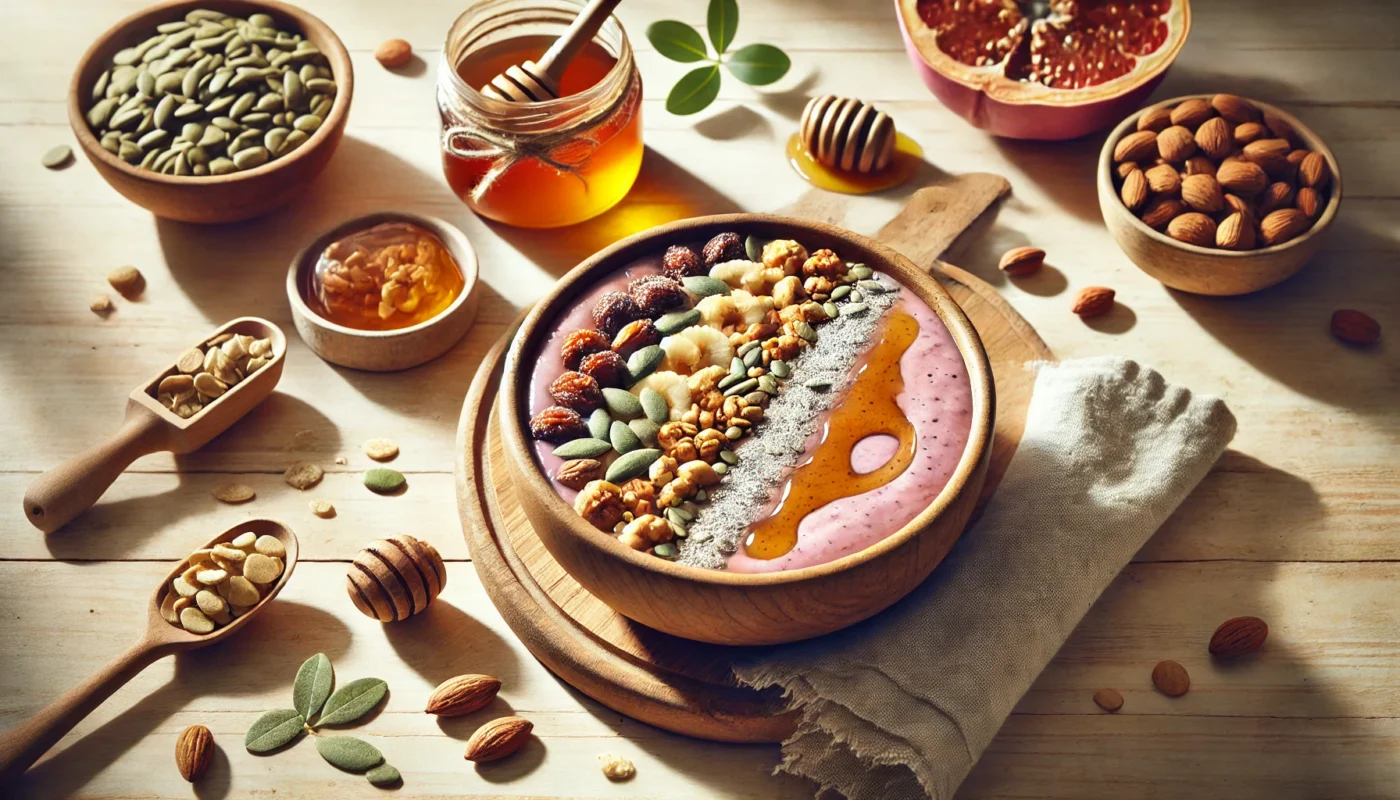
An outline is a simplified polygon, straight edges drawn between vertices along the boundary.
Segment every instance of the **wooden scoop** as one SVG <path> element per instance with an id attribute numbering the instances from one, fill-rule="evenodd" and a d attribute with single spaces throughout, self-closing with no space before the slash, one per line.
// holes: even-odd
<path id="1" fill-rule="evenodd" d="M 76 686 L 13 730 L 0 735 L 0 786 L 9 786 L 54 744 L 113 693 L 150 664 L 167 655 L 208 646 L 227 639 L 267 606 L 289 579 L 297 563 L 299 547 L 295 534 L 282 523 L 266 519 L 255 519 L 239 523 L 214 538 L 204 548 L 227 542 L 245 531 L 277 537 L 286 549 L 283 573 L 263 598 L 243 615 L 205 635 L 191 633 L 166 621 L 159 610 L 165 595 L 172 591 L 171 583 L 187 566 L 188 559 L 180 562 L 158 585 L 149 604 L 146 631 L 139 641 L 82 684 Z"/>
<path id="2" fill-rule="evenodd" d="M 897 136 L 893 119 L 866 102 L 853 98 L 839 98 L 829 94 L 811 99 L 805 108 L 800 123 L 800 135 L 804 146 L 815 159 L 828 167 L 848 172 L 868 173 L 885 169 L 893 158 Z"/>
<path id="3" fill-rule="evenodd" d="M 487 96 L 508 102 L 542 102 L 558 98 L 559 80 L 569 64 L 583 46 L 590 41 L 621 0 L 591 0 L 563 33 L 537 62 L 527 60 L 524 64 L 511 67 L 495 78 L 480 91 Z"/>
<path id="4" fill-rule="evenodd" d="M 29 488 L 23 500 L 26 516 L 33 525 L 46 533 L 53 532 L 96 503 L 109 486 L 138 457 L 163 450 L 181 454 L 194 451 L 231 426 L 270 394 L 283 373 L 287 339 L 276 325 L 260 318 L 243 317 L 231 321 L 197 343 L 202 344 L 223 333 L 239 333 L 272 340 L 272 360 L 233 386 L 192 417 L 183 419 L 157 401 L 156 388 L 162 379 L 177 372 L 173 363 L 129 395 L 124 425 L 111 438 L 40 476 Z"/>

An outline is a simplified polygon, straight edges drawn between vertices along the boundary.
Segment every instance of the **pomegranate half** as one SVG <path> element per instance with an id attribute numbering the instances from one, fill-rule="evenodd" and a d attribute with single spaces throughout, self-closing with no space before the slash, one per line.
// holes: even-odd
<path id="1" fill-rule="evenodd" d="M 1076 138 L 1111 125 L 1139 107 L 1163 77 L 1185 41 L 1190 27 L 1189 0 L 895 0 L 906 48 L 923 81 L 946 106 L 976 126 L 995 135 L 1021 139 L 1058 140 Z"/>

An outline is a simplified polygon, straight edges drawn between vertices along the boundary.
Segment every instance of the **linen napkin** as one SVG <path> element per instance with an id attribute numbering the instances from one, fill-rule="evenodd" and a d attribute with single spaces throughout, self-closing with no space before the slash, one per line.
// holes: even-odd
<path id="1" fill-rule="evenodd" d="M 1236 421 L 1223 402 L 1167 383 L 1157 371 L 1120 358 L 1095 358 L 1040 365 L 1022 441 L 992 501 L 931 577 L 902 602 L 858 626 L 819 639 L 763 650 L 735 667 L 740 681 L 757 688 L 780 686 L 803 713 L 797 732 L 784 743 L 781 770 L 804 776 L 851 799 L 950 798 L 1015 706 L 1106 586 L 1208 471 L 1235 433 Z"/>

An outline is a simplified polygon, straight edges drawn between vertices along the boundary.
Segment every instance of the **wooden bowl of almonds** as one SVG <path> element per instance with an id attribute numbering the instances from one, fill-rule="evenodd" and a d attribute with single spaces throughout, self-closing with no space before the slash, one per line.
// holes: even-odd
<path id="1" fill-rule="evenodd" d="M 1342 193 L 1340 169 L 1333 154 L 1323 141 L 1293 116 L 1273 106 L 1228 94 L 1183 96 L 1152 105 L 1123 121 L 1109 136 L 1101 152 L 1098 168 L 1098 194 L 1104 221 L 1120 247 L 1139 268 L 1171 288 L 1198 294 L 1223 296 L 1247 294 L 1272 286 L 1294 275 L 1317 253 L 1338 212 Z"/>
<path id="2" fill-rule="evenodd" d="M 353 73 L 348 51 L 327 25 L 304 10 L 272 0 L 174 0 L 158 3 L 124 19 L 98 38 L 81 58 L 68 89 L 69 122 L 82 149 L 104 179 L 123 196 L 160 217 L 195 223 L 233 222 L 262 215 L 295 200 L 327 164 L 343 134 L 353 90 Z"/>

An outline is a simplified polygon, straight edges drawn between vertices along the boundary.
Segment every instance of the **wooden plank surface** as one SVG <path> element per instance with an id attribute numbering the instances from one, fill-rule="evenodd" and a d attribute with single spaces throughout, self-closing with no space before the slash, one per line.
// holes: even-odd
<path id="1" fill-rule="evenodd" d="M 12 726 L 119 652 L 154 581 L 195 543 L 244 516 L 278 516 L 298 530 L 306 559 L 270 617 L 220 649 L 154 665 L 69 736 L 22 788 L 21 797 L 191 797 L 170 763 L 174 738 L 186 724 L 209 724 L 223 752 L 198 796 L 369 797 L 379 793 L 323 764 L 307 742 L 269 759 L 243 752 L 240 735 L 260 711 L 284 704 L 295 665 L 318 649 L 330 654 L 344 679 L 375 673 L 391 683 L 390 702 L 362 728 L 405 772 L 401 796 L 808 797 L 804 782 L 770 776 L 778 750 L 697 743 L 630 722 L 565 688 L 525 653 L 491 607 L 473 573 L 452 507 L 452 441 L 463 394 L 482 355 L 515 314 L 578 260 L 616 238 L 680 216 L 785 207 L 806 188 L 779 156 L 807 96 L 822 92 L 859 94 L 884 106 L 928 152 L 927 173 L 993 171 L 1010 179 L 1014 196 L 948 258 L 999 287 L 1061 358 L 1113 353 L 1135 356 L 1199 391 L 1224 395 L 1241 421 L 1233 448 L 1097 605 L 1010 719 L 960 797 L 1400 797 L 1400 405 L 1400 357 L 1393 341 L 1367 353 L 1339 347 L 1324 332 L 1334 307 L 1362 307 L 1394 332 L 1400 306 L 1400 8 L 1388 0 L 1196 0 L 1192 37 L 1156 97 L 1228 89 L 1282 105 L 1309 123 L 1335 150 L 1348 180 L 1342 214 L 1321 256 L 1295 280 L 1246 300 L 1211 300 L 1170 292 L 1135 270 L 1103 230 L 1090 175 L 1101 137 L 1052 145 L 991 140 L 944 111 L 907 66 L 889 2 L 746 0 L 738 41 L 773 41 L 794 56 L 793 75 L 762 93 L 726 79 L 718 103 L 699 118 L 670 117 L 661 103 L 683 67 L 661 59 L 640 36 L 647 23 L 666 16 L 702 24 L 705 4 L 631 0 L 620 8 L 645 78 L 646 163 L 639 183 L 620 208 L 574 230 L 526 233 L 480 222 L 445 188 L 438 163 L 432 86 L 443 33 L 461 6 L 415 0 L 305 0 L 354 50 L 357 89 L 345 143 L 303 203 L 263 220 L 215 230 L 160 222 L 120 198 L 83 162 L 53 174 L 37 164 L 48 146 L 71 142 L 62 101 L 73 63 L 92 38 L 141 1 L 21 0 L 7 7 L 8 44 L 0 54 L 0 237 L 6 300 L 0 307 L 0 729 Z M 334 369 L 313 357 L 293 334 L 281 284 L 291 255 L 316 231 L 354 213 L 385 207 L 439 214 L 462 227 L 479 250 L 486 289 L 477 328 L 442 360 L 397 376 Z M 196 455 L 140 459 L 95 510 L 47 540 L 24 523 L 19 500 L 32 478 L 116 428 L 126 392 L 207 330 L 242 313 L 269 317 L 292 333 L 287 372 L 273 399 Z M 344 562 L 372 538 L 401 531 L 432 540 L 449 560 L 449 587 L 428 617 L 387 628 L 356 614 L 342 590 Z M 477 771 L 459 757 L 475 722 L 510 707 L 536 721 L 539 741 L 517 761 Z M 495 671 L 507 684 L 497 705 L 463 722 L 438 724 L 417 710 L 436 681 L 464 671 Z M 1266 654 L 1236 669 L 1218 669 L 1204 658 L 1203 641 L 1219 620 L 1242 612 L 1263 615 L 1274 628 Z M 360 442 L 379 435 L 397 439 L 410 490 L 402 497 L 373 497 L 359 485 Z M 110 267 L 135 263 L 150 283 L 145 297 L 101 321 L 86 310 Z M 1003 249 L 1028 242 L 1047 249 L 1051 268 L 1032 280 L 1009 284 L 994 269 Z M 1067 312 L 1073 291 L 1092 283 L 1117 288 L 1120 309 L 1091 328 Z M 1193 673 L 1193 693 L 1173 702 L 1152 692 L 1146 676 L 1158 658 L 1178 658 Z M 424 63 L 402 76 L 381 71 L 370 54 L 389 35 L 413 40 Z M 874 232 L 903 200 L 898 190 L 854 204 L 846 225 Z M 306 457 L 329 470 L 323 485 L 302 494 L 280 482 L 284 467 Z M 255 485 L 260 497 L 245 507 L 222 506 L 208 495 L 213 484 L 234 479 Z M 609 785 L 594 758 L 611 750 L 638 762 L 636 781 Z M 1101 715 L 1088 698 L 1101 685 L 1120 689 L 1128 702 L 1116 716 Z M 320 521 L 306 507 L 312 496 L 334 501 L 340 515 Z"/>

